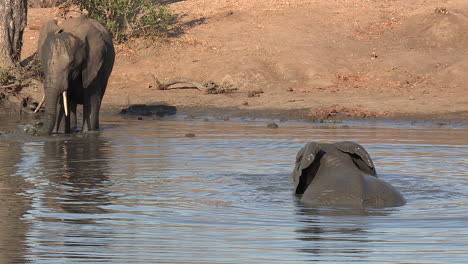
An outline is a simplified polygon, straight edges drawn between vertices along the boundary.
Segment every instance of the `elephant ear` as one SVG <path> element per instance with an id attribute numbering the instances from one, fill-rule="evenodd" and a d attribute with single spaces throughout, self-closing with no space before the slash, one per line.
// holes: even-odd
<path id="1" fill-rule="evenodd" d="M 305 145 L 297 154 L 296 158 L 295 167 L 293 174 L 293 177 L 295 189 L 294 190 L 295 194 L 303 194 L 314 177 L 309 177 L 308 173 L 306 173 L 306 170 L 319 160 L 323 154 L 321 156 L 320 153 L 323 152 L 319 144 L 315 142 L 310 142 Z"/>
<path id="2" fill-rule="evenodd" d="M 339 142 L 334 144 L 339 150 L 345 153 L 350 155 L 355 165 L 363 172 L 373 176 L 377 177 L 376 169 L 375 168 L 370 156 L 366 150 L 360 145 L 354 142 L 347 141 L 343 142 Z"/>
<path id="3" fill-rule="evenodd" d="M 85 88 L 89 87 L 96 78 L 98 74 L 102 67 L 105 57 L 107 46 L 104 44 L 106 43 L 101 33 L 96 29 L 90 31 L 90 33 L 86 35 L 85 41 L 88 53 L 87 60 L 82 71 L 83 85 L 84 89 Z"/>

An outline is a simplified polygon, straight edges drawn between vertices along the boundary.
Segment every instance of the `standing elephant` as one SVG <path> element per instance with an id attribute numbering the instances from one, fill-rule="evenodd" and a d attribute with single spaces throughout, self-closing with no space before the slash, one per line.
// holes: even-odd
<path id="1" fill-rule="evenodd" d="M 295 189 L 296 194 L 302 195 L 301 202 L 312 205 L 321 206 L 370 207 L 387 207 L 404 205 L 406 202 L 403 196 L 391 185 L 377 178 L 377 174 L 371 158 L 365 149 L 357 143 L 351 142 L 340 142 L 332 144 L 321 144 L 314 142 L 308 143 L 298 152 L 293 176 Z"/>
<path id="2" fill-rule="evenodd" d="M 83 132 L 99 129 L 99 111 L 109 78 L 113 68 L 115 57 L 115 52 L 111 36 L 101 24 L 83 15 L 76 18 L 69 19 L 58 25 L 56 20 L 52 20 L 46 23 L 41 31 L 38 46 L 38 51 L 45 78 L 44 85 L 45 95 L 45 109 L 46 115 L 44 125 L 38 134 L 51 134 L 55 128 L 60 132 L 69 133 L 77 128 L 77 118 L 76 113 L 78 104 L 83 104 Z"/>

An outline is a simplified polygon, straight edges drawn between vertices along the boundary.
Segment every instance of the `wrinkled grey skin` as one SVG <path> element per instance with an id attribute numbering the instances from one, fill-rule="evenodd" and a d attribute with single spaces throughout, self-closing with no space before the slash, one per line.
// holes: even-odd
<path id="1" fill-rule="evenodd" d="M 52 20 L 46 23 L 41 31 L 38 46 L 38 50 L 45 77 L 44 85 L 45 93 L 45 110 L 46 114 L 44 126 L 38 134 L 51 134 L 55 128 L 60 132 L 68 133 L 76 129 L 77 124 L 76 109 L 78 104 L 83 104 L 83 132 L 99 129 L 99 110 L 113 66 L 115 58 L 115 52 L 111 36 L 103 26 L 96 21 L 85 16 L 67 20 L 58 26 L 56 20 Z M 65 118 L 62 94 L 66 90 L 68 97 L 69 115 Z"/>
<path id="2" fill-rule="evenodd" d="M 297 153 L 296 164 L 293 174 L 295 193 L 302 196 L 300 201 L 306 204 L 317 206 L 369 207 L 391 207 L 404 205 L 406 201 L 399 191 L 389 184 L 377 178 L 377 174 L 371 158 L 364 148 L 358 144 L 353 142 L 340 142 L 332 144 L 321 144 L 314 142 L 309 142 Z"/>

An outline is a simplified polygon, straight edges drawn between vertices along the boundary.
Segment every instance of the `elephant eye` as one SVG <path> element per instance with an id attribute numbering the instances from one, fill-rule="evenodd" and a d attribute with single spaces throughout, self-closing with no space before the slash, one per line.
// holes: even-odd
<path id="1" fill-rule="evenodd" d="M 303 156 L 302 154 L 300 157 L 299 155 L 296 159 L 296 163 L 298 163 L 302 160 Z"/>

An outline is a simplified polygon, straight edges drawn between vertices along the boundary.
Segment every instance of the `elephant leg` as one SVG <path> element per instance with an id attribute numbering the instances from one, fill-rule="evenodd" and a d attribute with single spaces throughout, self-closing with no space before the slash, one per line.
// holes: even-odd
<path id="1" fill-rule="evenodd" d="M 101 104 L 102 98 L 103 97 L 99 95 L 94 98 L 93 106 L 92 108 L 90 121 L 94 128 L 93 130 L 98 130 L 99 128 L 99 115 Z"/>
<path id="2" fill-rule="evenodd" d="M 66 133 L 67 121 L 67 117 L 66 119 L 65 114 L 62 100 L 57 101 L 57 105 L 56 110 L 57 108 L 56 120 L 55 124 L 57 133 Z"/>
<path id="3" fill-rule="evenodd" d="M 90 121 L 90 114 L 91 110 L 90 103 L 88 99 L 85 99 L 83 106 L 83 119 L 82 132 L 85 133 L 89 131 L 90 129 L 89 123 Z"/>
<path id="4" fill-rule="evenodd" d="M 101 103 L 101 99 L 102 97 L 98 94 L 100 93 L 94 93 L 90 96 L 85 95 L 85 97 L 83 109 L 83 132 L 94 131 L 98 129 L 99 127 L 99 112 Z"/>
<path id="5" fill-rule="evenodd" d="M 77 127 L 77 103 L 73 100 L 68 102 L 68 114 L 66 117 L 62 99 L 61 101 L 57 107 L 58 111 L 56 125 L 57 123 L 57 132 L 60 133 L 70 133 L 74 131 Z"/>
<path id="6" fill-rule="evenodd" d="M 105 91 L 107 87 L 109 75 L 110 75 L 111 69 L 110 69 L 106 77 L 102 78 L 101 81 L 99 89 L 96 90 L 98 90 L 98 94 L 96 100 L 96 112 L 95 125 L 96 129 L 99 129 L 99 115 L 100 109 L 102 102 L 103 96 L 104 98 Z"/>
<path id="7" fill-rule="evenodd" d="M 70 131 L 72 132 L 76 130 L 77 128 L 77 103 L 76 103 L 73 101 L 72 100 L 69 104 L 69 117 Z"/>

